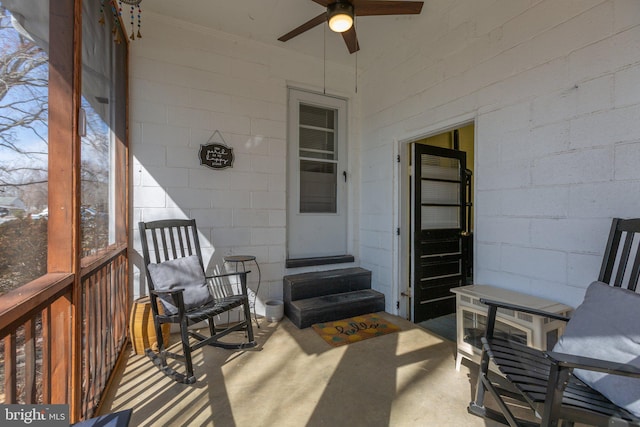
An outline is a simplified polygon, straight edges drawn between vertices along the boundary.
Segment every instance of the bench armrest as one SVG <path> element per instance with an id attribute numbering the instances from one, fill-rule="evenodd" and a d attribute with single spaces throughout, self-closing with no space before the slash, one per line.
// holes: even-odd
<path id="1" fill-rule="evenodd" d="M 625 376 L 640 378 L 640 369 L 632 365 L 581 356 L 550 351 L 544 354 L 551 362 L 562 367 L 574 369 L 581 369 Z"/>

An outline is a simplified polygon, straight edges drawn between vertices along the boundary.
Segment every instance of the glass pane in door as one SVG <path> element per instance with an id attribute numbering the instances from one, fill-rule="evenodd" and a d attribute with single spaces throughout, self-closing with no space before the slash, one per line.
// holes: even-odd
<path id="1" fill-rule="evenodd" d="M 335 126 L 337 110 L 301 104 L 299 112 L 300 116 L 299 133 L 299 187 L 300 213 L 337 213 L 337 150 L 335 138 L 336 131 Z"/>
<path id="2" fill-rule="evenodd" d="M 422 203 L 439 204 L 453 204 L 457 205 L 460 204 L 460 183 L 432 181 L 425 181 L 421 187 L 421 199 Z"/>
<path id="3" fill-rule="evenodd" d="M 422 154 L 420 158 L 421 176 L 421 187 L 420 194 L 422 207 L 421 212 L 421 229 L 441 229 L 460 228 L 460 207 L 461 203 L 460 196 L 460 163 L 458 159 L 426 154 Z"/>
<path id="4" fill-rule="evenodd" d="M 446 179 L 459 181 L 460 171 L 459 172 L 460 164 L 458 159 L 431 155 L 427 154 L 423 154 L 421 157 L 421 174 L 422 178 L 441 179 Z"/>
<path id="5" fill-rule="evenodd" d="M 461 228 L 460 219 L 460 207 L 442 206 L 423 206 L 421 212 L 421 225 L 422 229 L 446 229 Z"/>
<path id="6" fill-rule="evenodd" d="M 300 160 L 300 213 L 335 213 L 337 208 L 336 199 L 336 185 L 337 177 L 336 164 L 305 160 Z"/>

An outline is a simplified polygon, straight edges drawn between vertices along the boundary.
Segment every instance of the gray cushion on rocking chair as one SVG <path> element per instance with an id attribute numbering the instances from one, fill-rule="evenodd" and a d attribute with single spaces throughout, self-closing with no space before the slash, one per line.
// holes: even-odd
<path id="1" fill-rule="evenodd" d="M 640 294 L 628 290 L 610 286 L 601 282 L 593 282 L 587 289 L 583 303 L 577 308 L 567 324 L 566 330 L 552 351 L 616 362 L 640 368 Z M 576 369 L 573 374 L 594 389 L 600 392 L 615 404 L 626 409 L 635 415 L 640 416 L 640 379 L 585 370 Z"/>
<path id="2" fill-rule="evenodd" d="M 213 300 L 198 258 L 196 255 L 166 261 L 158 264 L 148 264 L 148 269 L 155 289 L 161 291 L 180 289 L 184 289 L 183 296 L 186 311 L 201 306 Z M 162 297 L 161 301 L 167 313 L 174 314 L 178 312 L 178 308 L 174 305 L 172 297 Z"/>

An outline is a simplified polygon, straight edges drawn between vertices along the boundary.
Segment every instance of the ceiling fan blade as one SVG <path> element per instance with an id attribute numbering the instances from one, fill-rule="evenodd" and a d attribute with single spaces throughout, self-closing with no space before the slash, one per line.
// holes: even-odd
<path id="1" fill-rule="evenodd" d="M 309 30 L 322 23 L 326 22 L 326 12 L 323 13 L 310 20 L 291 31 L 277 39 L 280 41 L 285 42 Z"/>
<path id="2" fill-rule="evenodd" d="M 381 0 L 377 1 L 353 0 L 355 15 L 360 16 L 389 15 L 420 14 L 423 6 L 423 1 L 389 1 Z"/>
<path id="3" fill-rule="evenodd" d="M 336 0 L 312 0 L 312 1 L 325 7 L 327 7 L 329 4 L 334 2 Z"/>
<path id="4" fill-rule="evenodd" d="M 349 51 L 352 54 L 360 49 L 356 34 L 355 27 L 351 27 L 350 29 L 342 33 L 341 33 Z"/>

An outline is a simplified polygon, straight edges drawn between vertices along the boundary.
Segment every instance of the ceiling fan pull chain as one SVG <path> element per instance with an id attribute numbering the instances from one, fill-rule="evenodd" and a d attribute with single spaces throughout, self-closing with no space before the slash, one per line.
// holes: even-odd
<path id="1" fill-rule="evenodd" d="M 358 56 L 358 51 L 356 51 L 355 54 L 355 92 L 357 95 L 358 89 L 358 67 L 357 69 L 358 60 L 357 62 Z M 354 16 L 354 30 L 357 28 L 356 23 L 357 18 L 358 17 Z"/>
<path id="2" fill-rule="evenodd" d="M 324 28 L 323 47 L 323 94 L 326 95 L 326 27 Z"/>

